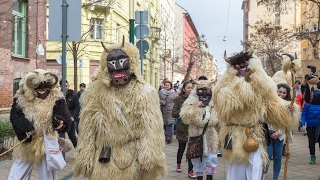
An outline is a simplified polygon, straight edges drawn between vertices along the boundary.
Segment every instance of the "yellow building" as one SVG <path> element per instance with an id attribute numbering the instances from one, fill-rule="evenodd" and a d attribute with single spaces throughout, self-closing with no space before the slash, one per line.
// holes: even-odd
<path id="1" fill-rule="evenodd" d="M 129 18 L 130 7 L 133 11 L 148 11 L 149 16 L 147 25 L 150 30 L 149 36 L 145 39 L 149 44 L 149 50 L 143 63 L 143 71 L 145 80 L 156 87 L 158 85 L 159 63 L 159 46 L 158 42 L 159 38 L 156 31 L 158 26 L 160 5 L 158 0 L 149 1 L 145 0 L 133 0 L 128 1 L 124 0 L 82 0 L 81 31 L 82 40 L 80 41 L 67 43 L 67 79 L 71 86 L 71 89 L 75 89 L 81 83 L 90 84 L 90 76 L 99 65 L 100 63 L 100 56 L 103 50 L 100 41 L 103 41 L 105 45 L 121 42 L 124 35 L 125 41 L 129 41 Z M 56 60 L 57 56 L 61 53 L 61 42 L 51 41 L 47 41 L 46 55 L 47 63 L 47 69 L 61 76 L 61 65 Z M 75 83 L 74 76 L 74 59 L 77 59 L 78 64 L 77 67 L 77 83 L 76 87 L 72 87 Z M 77 58 L 72 57 L 76 54 Z M 50 13 L 47 11 L 47 17 Z M 135 43 L 138 41 L 135 37 Z M 48 9 L 49 4 L 47 4 L 47 9 Z"/>

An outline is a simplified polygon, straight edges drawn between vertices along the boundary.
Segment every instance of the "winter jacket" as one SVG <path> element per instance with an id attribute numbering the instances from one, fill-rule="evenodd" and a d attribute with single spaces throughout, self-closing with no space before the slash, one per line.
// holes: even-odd
<path id="1" fill-rule="evenodd" d="M 307 126 L 310 127 L 316 127 L 318 125 L 320 117 L 320 105 L 315 105 L 307 103 L 305 103 L 301 116 L 301 126 L 304 126 L 306 122 L 307 124 Z"/>
<path id="2" fill-rule="evenodd" d="M 79 97 L 74 91 L 69 89 L 67 94 L 66 96 L 66 100 L 68 107 L 68 109 L 75 121 L 78 121 L 79 119 L 80 108 L 79 101 Z"/>
<path id="3" fill-rule="evenodd" d="M 175 118 L 172 117 L 172 111 L 174 104 L 174 99 L 175 93 L 173 92 L 167 96 L 160 91 L 158 93 L 159 95 L 161 111 L 163 119 L 163 123 L 166 125 L 174 124 Z M 165 100 L 166 101 L 166 105 L 162 105 L 162 104 Z"/>
<path id="4" fill-rule="evenodd" d="M 183 123 L 179 115 L 182 105 L 187 98 L 188 97 L 182 96 L 184 95 L 180 95 L 175 99 L 174 104 L 172 111 L 172 117 L 175 118 L 179 118 L 175 126 L 176 126 L 176 131 L 175 129 L 176 134 L 176 138 L 177 138 L 179 142 L 187 142 L 188 140 L 188 130 L 189 126 Z"/>

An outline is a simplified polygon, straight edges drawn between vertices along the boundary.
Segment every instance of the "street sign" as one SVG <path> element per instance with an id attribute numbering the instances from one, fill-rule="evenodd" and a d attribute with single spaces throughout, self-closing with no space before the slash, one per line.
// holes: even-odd
<path id="1" fill-rule="evenodd" d="M 149 45 L 147 41 L 145 40 L 139 40 L 136 44 L 136 45 L 139 50 L 140 55 L 140 59 L 146 59 L 146 55 L 144 55 L 148 52 L 149 48 Z"/>
<path id="2" fill-rule="evenodd" d="M 57 55 L 56 60 L 58 64 L 62 64 L 62 53 L 61 53 Z M 68 60 L 67 56 L 66 55 L 66 65 Z"/>
<path id="3" fill-rule="evenodd" d="M 149 33 L 149 28 L 145 25 L 137 25 L 135 29 L 135 34 L 138 39 L 143 39 L 147 37 L 148 37 Z"/>
<path id="4" fill-rule="evenodd" d="M 68 5 L 67 10 L 66 18 L 67 18 L 67 32 L 68 38 L 67 36 L 67 41 L 80 41 L 81 39 L 81 1 L 79 0 L 66 0 Z M 52 0 L 50 1 L 49 2 L 49 12 L 48 39 L 51 41 L 61 41 L 62 39 L 61 34 L 62 36 L 62 5 L 61 7 L 62 1 L 60 0 Z"/>
<path id="5" fill-rule="evenodd" d="M 135 24 L 147 24 L 148 22 L 148 11 L 135 11 Z"/>

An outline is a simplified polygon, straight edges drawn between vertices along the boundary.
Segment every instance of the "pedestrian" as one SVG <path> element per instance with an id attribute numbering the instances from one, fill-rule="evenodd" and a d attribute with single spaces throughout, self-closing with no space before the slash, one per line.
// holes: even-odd
<path id="1" fill-rule="evenodd" d="M 216 172 L 216 168 L 218 164 L 217 154 L 220 141 L 219 141 L 217 129 L 218 129 L 218 121 L 217 114 L 215 110 L 211 101 L 212 97 L 212 91 L 214 81 L 200 80 L 195 82 L 195 86 L 191 93 L 187 99 L 183 104 L 181 109 L 180 116 L 183 123 L 189 125 L 188 132 L 190 138 L 202 135 L 203 138 L 202 145 L 198 145 L 196 144 L 194 149 L 202 149 L 203 154 L 200 154 L 200 157 L 194 158 L 191 159 L 193 165 L 193 169 L 196 174 L 197 180 L 202 180 L 204 175 L 203 172 L 206 171 L 206 180 L 212 180 L 213 176 Z M 194 145 L 188 145 L 189 150 L 193 148 Z"/>
<path id="2" fill-rule="evenodd" d="M 158 90 L 159 91 L 164 88 L 164 84 L 167 80 L 168 82 L 168 78 L 165 77 L 161 82 Z"/>
<path id="3" fill-rule="evenodd" d="M 295 91 L 297 97 L 300 92 L 301 94 L 301 81 L 300 80 L 296 80 L 295 83 Z"/>
<path id="4" fill-rule="evenodd" d="M 164 83 L 164 88 L 162 89 L 158 92 L 160 101 L 161 111 L 163 119 L 164 128 L 165 134 L 165 139 L 168 144 L 170 144 L 172 139 L 172 127 L 175 120 L 176 119 L 172 117 L 172 110 L 174 105 L 174 101 L 175 93 L 172 89 L 172 83 L 168 81 L 167 81 L 165 82 Z"/>
<path id="5" fill-rule="evenodd" d="M 13 103 L 10 114 L 10 120 L 18 140 L 21 141 L 26 139 L 26 141 L 14 149 L 12 158 L 14 162 L 13 163 L 7 180 L 26 180 L 31 178 L 31 173 L 34 165 L 38 166 L 39 178 L 41 180 L 57 180 L 57 175 L 56 170 L 47 170 L 47 164 L 45 150 L 43 129 L 46 133 L 48 137 L 55 138 L 59 137 L 57 132 L 65 132 L 69 130 L 71 115 L 67 109 L 67 105 L 61 92 L 57 87 L 58 81 L 58 77 L 54 74 L 42 69 L 37 69 L 24 76 L 20 82 L 19 87 L 20 87 L 14 97 Z M 58 154 L 59 149 L 56 149 Z"/>
<path id="6" fill-rule="evenodd" d="M 176 139 L 177 137 L 179 143 L 178 147 L 177 156 L 177 166 L 176 170 L 177 172 L 181 172 L 182 171 L 182 167 L 181 165 L 183 154 L 185 150 L 189 135 L 188 134 L 188 128 L 189 126 L 183 123 L 181 119 L 179 114 L 181 110 L 183 104 L 190 94 L 193 88 L 193 84 L 189 81 L 184 83 L 181 89 L 181 93 L 179 95 L 175 100 L 174 105 L 172 112 L 172 117 L 177 118 L 179 118 L 176 124 L 176 128 L 175 133 L 176 131 Z M 193 166 L 191 160 L 192 159 L 188 159 L 188 174 L 189 178 L 195 179 L 197 177 L 196 176 L 193 172 Z"/>
<path id="7" fill-rule="evenodd" d="M 86 85 L 85 83 L 80 83 L 79 88 L 80 86 L 80 89 L 77 93 L 77 94 L 79 101 L 79 106 L 81 103 L 81 96 L 84 91 L 85 91 Z M 75 125 L 75 129 L 77 133 L 79 133 L 78 128 L 78 126 L 80 119 L 78 116 L 76 121 L 74 121 Z M 79 113 L 80 115 L 80 110 Z"/>
<path id="8" fill-rule="evenodd" d="M 313 165 L 316 161 L 315 151 L 316 137 L 316 129 L 319 122 L 320 121 L 318 117 L 320 116 L 320 92 L 319 90 L 315 90 L 312 88 L 310 89 L 308 82 L 310 81 L 306 80 L 306 84 L 302 85 L 306 88 L 305 91 L 305 100 L 306 102 L 303 108 L 301 116 L 301 130 L 307 130 L 308 143 L 309 145 L 310 160 L 309 164 Z M 305 126 L 307 123 L 307 127 Z M 319 147 L 320 149 L 320 145 L 319 143 Z"/>
<path id="9" fill-rule="evenodd" d="M 67 80 L 66 81 L 66 89 L 65 87 L 66 93 L 66 100 L 68 107 L 68 109 L 72 116 L 71 121 L 70 128 L 68 132 L 68 136 L 72 143 L 75 149 L 77 146 L 77 138 L 75 132 L 76 134 L 76 128 L 75 121 L 78 121 L 80 109 L 79 101 L 79 97 L 78 96 L 73 90 L 69 89 L 70 86 Z M 60 137 L 64 137 L 65 136 L 64 133 L 59 133 Z M 60 86 L 62 85 L 62 81 L 60 81 Z"/>
<path id="10" fill-rule="evenodd" d="M 301 89 L 300 93 L 296 96 L 296 102 L 299 106 L 300 108 L 300 112 L 302 112 L 305 102 L 305 100 L 304 96 L 305 90 L 304 86 L 301 86 L 300 89 Z M 298 131 L 301 132 L 302 132 L 301 127 L 301 120 L 298 127 Z M 303 133 L 305 136 L 307 133 L 306 129 Z M 305 83 L 306 82 L 302 83 L 305 84 Z"/>
<path id="11" fill-rule="evenodd" d="M 268 125 L 269 130 L 269 134 L 271 138 L 271 144 L 267 147 L 267 151 L 269 159 L 270 160 L 271 160 L 273 156 L 273 180 L 278 180 L 279 172 L 280 174 L 282 156 L 283 146 L 284 148 L 285 131 L 282 129 L 278 129 L 272 126 L 273 125 Z M 288 84 L 282 83 L 277 85 L 278 90 L 277 91 L 278 96 L 287 101 L 291 101 L 290 93 L 290 89 L 291 89 Z M 268 169 L 270 162 L 269 160 L 268 166 L 267 164 L 263 177 L 263 180 L 265 180 L 266 177 L 268 172 Z"/>

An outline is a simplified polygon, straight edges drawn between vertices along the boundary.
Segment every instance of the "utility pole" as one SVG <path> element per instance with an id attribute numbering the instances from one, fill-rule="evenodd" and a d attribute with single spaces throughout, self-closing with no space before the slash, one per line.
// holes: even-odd
<path id="1" fill-rule="evenodd" d="M 66 0 L 62 0 L 62 5 L 61 3 L 62 9 L 62 81 L 61 85 L 62 91 L 64 95 L 65 97 L 66 95 L 66 44 L 68 36 L 67 33 L 67 9 L 68 5 Z"/>
<path id="2" fill-rule="evenodd" d="M 130 43 L 134 44 L 134 32 L 135 34 L 134 29 L 135 29 L 134 24 L 135 23 L 134 10 L 135 0 L 130 0 L 129 15 L 129 23 L 130 25 L 129 29 L 130 27 L 129 32 L 129 39 Z"/>

